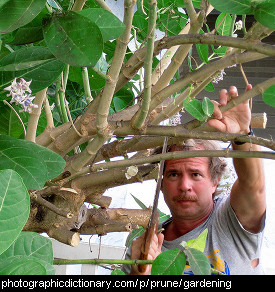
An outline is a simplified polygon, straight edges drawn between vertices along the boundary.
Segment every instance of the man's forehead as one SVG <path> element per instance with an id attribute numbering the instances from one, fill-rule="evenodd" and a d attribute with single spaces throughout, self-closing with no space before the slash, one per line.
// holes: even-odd
<path id="1" fill-rule="evenodd" d="M 191 158 L 172 159 L 165 161 L 165 169 L 170 168 L 168 169 L 175 167 L 187 166 L 199 168 L 208 168 L 209 166 L 209 159 L 206 157 L 193 157 Z"/>

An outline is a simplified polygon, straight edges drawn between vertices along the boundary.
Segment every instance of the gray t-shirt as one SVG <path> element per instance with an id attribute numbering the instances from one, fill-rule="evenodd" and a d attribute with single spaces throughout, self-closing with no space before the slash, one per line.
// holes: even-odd
<path id="1" fill-rule="evenodd" d="M 176 239 L 171 241 L 164 240 L 162 248 L 162 251 L 169 250 L 175 248 L 181 248 L 180 243 L 183 241 L 188 241 L 198 237 L 201 232 L 207 228 L 208 232 L 205 249 L 204 252 L 209 259 L 212 267 L 222 273 L 229 275 L 252 275 L 264 274 L 261 265 L 261 261 L 254 269 L 251 265 L 251 261 L 260 258 L 260 252 L 263 236 L 265 217 L 263 218 L 260 232 L 256 234 L 246 231 L 238 220 L 230 204 L 230 197 L 218 197 L 214 199 L 213 210 L 207 219 L 200 225 L 191 231 Z M 191 268 L 186 267 L 184 274 L 192 274 Z M 173 219 L 171 218 L 162 224 L 164 228 Z M 129 273 L 130 267 L 123 266 L 123 270 L 127 273 Z M 130 250 L 128 250 L 126 257 L 130 256 Z"/>

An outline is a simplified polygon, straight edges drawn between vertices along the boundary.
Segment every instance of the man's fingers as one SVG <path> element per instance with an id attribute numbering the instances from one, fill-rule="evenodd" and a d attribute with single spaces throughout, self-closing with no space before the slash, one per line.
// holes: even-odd
<path id="1" fill-rule="evenodd" d="M 245 91 L 247 92 L 248 91 L 252 89 L 252 85 L 250 84 L 248 84 Z"/>
<path id="2" fill-rule="evenodd" d="M 238 91 L 236 87 L 234 86 L 230 86 L 229 90 L 229 94 L 231 98 L 236 98 L 238 95 Z"/>
<path id="3" fill-rule="evenodd" d="M 227 129 L 225 124 L 222 122 L 216 119 L 212 119 L 208 121 L 208 125 L 216 129 L 221 132 L 226 132 Z"/>
<path id="4" fill-rule="evenodd" d="M 213 100 L 212 101 L 213 105 L 214 103 L 214 108 L 213 115 L 215 118 L 219 120 L 222 119 L 222 113 L 219 107 L 220 105 L 219 103 Z"/>
<path id="5" fill-rule="evenodd" d="M 225 104 L 226 106 L 229 96 L 229 95 L 226 89 L 222 89 L 221 88 L 219 97 L 220 99 L 220 104 L 224 106 Z"/>
<path id="6" fill-rule="evenodd" d="M 164 234 L 161 233 L 157 235 L 158 239 L 158 248 L 160 251 L 164 240 Z"/>

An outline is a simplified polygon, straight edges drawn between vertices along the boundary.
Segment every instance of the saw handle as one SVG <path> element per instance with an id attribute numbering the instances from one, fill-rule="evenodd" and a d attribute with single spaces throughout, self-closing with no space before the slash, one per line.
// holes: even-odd
<path id="1" fill-rule="evenodd" d="M 144 245 L 144 249 L 141 251 L 140 260 L 147 260 L 151 244 L 153 237 L 154 234 L 157 234 L 158 228 L 158 218 L 157 218 L 156 222 L 152 227 L 154 228 L 147 229 L 146 232 Z M 138 265 L 138 270 L 140 273 L 144 273 L 146 271 L 147 265 Z"/>

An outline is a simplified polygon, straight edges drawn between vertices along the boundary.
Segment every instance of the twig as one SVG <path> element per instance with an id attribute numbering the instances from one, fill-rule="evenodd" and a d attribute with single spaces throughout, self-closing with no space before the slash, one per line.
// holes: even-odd
<path id="1" fill-rule="evenodd" d="M 95 171 L 105 169 L 110 169 L 120 167 L 127 167 L 133 165 L 141 165 L 145 163 L 155 163 L 161 160 L 176 159 L 182 158 L 199 157 L 220 157 L 243 158 L 258 158 L 275 159 L 275 153 L 271 152 L 249 151 L 239 151 L 217 150 L 197 150 L 193 151 L 179 151 L 171 152 L 163 154 L 152 155 L 148 157 L 144 158 L 137 158 L 124 160 L 120 160 L 111 162 L 95 164 L 90 169 L 90 171 Z"/>
<path id="2" fill-rule="evenodd" d="M 95 138 L 89 142 L 85 149 L 80 153 L 72 160 L 70 162 L 66 167 L 63 172 L 69 171 L 72 176 L 76 173 L 84 166 L 90 161 L 94 159 L 98 151 L 111 136 L 111 132 L 110 134 L 104 136 L 100 135 L 95 136 Z"/>
<path id="3" fill-rule="evenodd" d="M 160 104 L 168 97 L 185 87 L 189 83 L 193 83 L 195 79 L 197 83 L 203 81 L 205 78 L 205 76 L 210 76 L 218 70 L 220 70 L 231 65 L 242 63 L 250 61 L 264 57 L 256 53 L 250 52 L 246 52 L 244 53 L 236 54 L 227 56 L 222 59 L 213 62 L 194 71 L 179 79 L 170 85 L 166 87 L 157 93 L 152 97 L 152 101 L 150 107 L 150 111 L 156 108 Z"/>
<path id="4" fill-rule="evenodd" d="M 125 29 L 122 35 L 117 39 L 117 43 L 113 59 L 111 65 L 109 69 L 108 79 L 105 86 L 100 99 L 97 110 L 97 128 L 98 134 L 102 134 L 108 126 L 107 118 L 109 114 L 109 109 L 115 90 L 117 80 L 122 66 L 130 36 L 131 29 L 133 16 L 134 12 L 135 0 L 125 0 L 124 7 L 125 5 L 124 18 Z"/>
<path id="5" fill-rule="evenodd" d="M 84 5 L 87 0 L 76 0 L 72 9 L 72 11 L 77 11 L 82 10 L 82 9 Z"/>
<path id="6" fill-rule="evenodd" d="M 246 87 L 249 83 L 243 68 L 242 64 L 240 62 L 239 66 L 240 64 L 240 69 L 243 77 L 245 81 L 246 85 Z M 252 99 L 253 98 L 249 99 L 250 110 L 252 110 Z"/>
<path id="7" fill-rule="evenodd" d="M 81 134 L 76 128 L 74 124 L 74 120 L 73 122 L 70 112 L 69 107 L 67 103 L 67 102 L 65 103 L 69 119 L 70 122 L 72 127 L 79 137 L 85 137 L 86 135 Z"/>
<path id="8" fill-rule="evenodd" d="M 240 62 L 239 66 L 240 64 L 240 69 L 243 77 L 247 86 L 249 83 L 243 68 L 242 64 Z"/>
<path id="9" fill-rule="evenodd" d="M 104 264 L 126 264 L 133 265 L 140 264 L 138 265 L 145 264 L 152 264 L 153 262 L 153 260 L 122 260 L 102 259 L 82 259 L 76 260 L 58 259 L 54 259 L 53 265 L 60 265 L 79 264 L 91 264 L 95 265 Z"/>
<path id="10" fill-rule="evenodd" d="M 26 131 L 25 126 L 21 118 L 14 108 L 10 105 L 10 103 L 5 100 L 3 100 L 4 103 L 9 106 L 16 115 L 20 122 L 23 128 L 24 134 L 25 137 L 26 135 Z"/>
<path id="11" fill-rule="evenodd" d="M 92 100 L 93 99 L 91 95 L 91 92 L 89 80 L 88 71 L 87 67 L 82 67 L 81 69 L 82 71 L 82 75 L 84 88 L 85 96 L 87 103 L 90 103 Z"/>
<path id="12" fill-rule="evenodd" d="M 39 107 L 33 109 L 31 113 L 28 121 L 28 125 L 26 133 L 25 139 L 29 141 L 35 142 L 36 138 L 36 133 L 39 119 L 41 114 L 41 110 L 43 103 L 44 100 L 46 96 L 47 88 L 46 88 L 36 93 L 36 95 L 34 101 L 34 103 Z"/>
<path id="13" fill-rule="evenodd" d="M 59 208 L 53 204 L 43 198 L 39 195 L 34 192 L 30 192 L 30 195 L 31 199 L 32 199 L 39 204 L 47 208 L 57 214 L 63 217 L 68 218 L 72 218 L 73 216 L 73 214 L 64 210 Z"/>
<path id="14" fill-rule="evenodd" d="M 109 7 L 104 0 L 94 0 L 100 7 L 112 13 L 113 13 L 111 9 Z"/>
<path id="15" fill-rule="evenodd" d="M 50 108 L 49 101 L 47 97 L 47 94 L 44 100 L 44 109 L 46 117 L 47 123 L 47 127 L 48 129 L 52 129 L 55 128 L 53 118 L 52 112 Z"/>
<path id="16" fill-rule="evenodd" d="M 152 101 L 150 107 L 151 108 L 155 98 L 155 94 L 167 86 L 172 79 L 179 68 L 182 64 L 188 54 L 190 49 L 192 46 L 191 42 L 190 44 L 184 46 L 180 46 L 177 50 L 171 62 L 161 76 L 152 89 Z M 201 14 L 200 13 L 196 14 L 191 0 L 185 0 L 185 4 L 189 14 L 191 20 L 190 23 L 190 29 L 187 35 L 194 33 L 198 33 L 203 23 L 203 18 Z M 154 45 L 157 46 L 157 44 Z"/>
<path id="17" fill-rule="evenodd" d="M 154 46 L 155 31 L 157 15 L 156 9 L 157 4 L 155 0 L 149 0 L 149 13 L 148 32 L 148 36 L 147 49 L 145 59 L 144 67 L 145 71 L 144 82 L 144 90 L 142 102 L 140 110 L 137 117 L 134 119 L 133 126 L 139 129 L 143 127 L 147 116 L 148 115 L 149 107 L 151 99 L 151 92 L 152 84 L 151 80 L 152 70 L 152 62 L 153 58 Z"/>
<path id="18" fill-rule="evenodd" d="M 63 75 L 63 71 L 61 74 L 61 85 L 58 92 L 60 104 L 62 116 L 62 120 L 64 124 L 65 123 L 69 121 L 68 116 L 68 112 L 67 114 L 66 107 L 67 101 L 65 97 L 65 87 Z"/>

